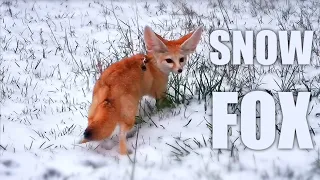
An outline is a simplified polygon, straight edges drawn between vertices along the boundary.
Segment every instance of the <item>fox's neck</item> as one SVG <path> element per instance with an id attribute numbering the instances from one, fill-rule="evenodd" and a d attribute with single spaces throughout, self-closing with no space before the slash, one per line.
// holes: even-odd
<path id="1" fill-rule="evenodd" d="M 167 89 L 168 79 L 169 73 L 164 72 L 160 69 L 158 64 L 154 56 L 151 56 L 147 55 L 147 59 L 148 59 L 146 76 L 144 76 L 144 89 L 143 94 L 145 95 L 149 95 L 157 99 L 161 99 L 164 96 Z"/>

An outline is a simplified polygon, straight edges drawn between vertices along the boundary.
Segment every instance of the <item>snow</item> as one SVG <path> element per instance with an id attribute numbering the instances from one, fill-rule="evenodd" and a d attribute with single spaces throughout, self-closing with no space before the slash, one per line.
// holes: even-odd
<path id="1" fill-rule="evenodd" d="M 182 1 L 148 1 L 144 0 L 130 1 L 74 1 L 70 0 L 46 1 L 7 1 L 1 0 L 1 14 L 0 109 L 0 179 L 12 180 L 19 179 L 123 179 L 190 179 L 229 179 L 233 180 L 244 179 L 315 179 L 319 178 L 319 100 L 315 94 L 310 104 L 308 118 L 309 124 L 316 134 L 312 136 L 315 146 L 313 150 L 299 150 L 296 144 L 293 150 L 277 150 L 278 136 L 272 147 L 261 151 L 250 150 L 242 144 L 237 131 L 238 126 L 233 127 L 230 141 L 234 142 L 234 150 L 217 151 L 210 148 L 211 133 L 206 123 L 212 120 L 210 106 L 206 102 L 197 100 L 197 96 L 187 105 L 180 105 L 173 109 L 167 109 L 142 118 L 147 122 L 142 123 L 138 135 L 128 139 L 128 146 L 133 152 L 137 144 L 136 153 L 121 157 L 118 152 L 118 141 L 116 136 L 101 142 L 93 142 L 85 144 L 78 144 L 87 125 L 87 113 L 91 100 L 93 86 L 97 75 L 96 68 L 97 58 L 101 59 L 105 64 L 117 61 L 128 53 L 132 54 L 125 40 L 126 35 L 133 44 L 134 53 L 141 51 L 143 47 L 138 38 L 145 25 L 149 25 L 158 33 L 168 38 L 176 38 L 191 31 L 200 24 L 205 25 L 205 33 L 197 51 L 209 61 L 208 43 L 209 29 L 226 29 L 226 22 L 218 5 L 218 1 L 200 0 L 196 2 L 186 2 L 186 6 L 193 9 L 197 15 L 186 17 Z M 259 6 L 252 0 L 238 0 L 236 1 L 224 1 L 223 13 L 228 12 L 229 29 L 252 29 L 256 30 L 267 29 L 279 30 L 283 26 L 287 29 L 304 29 L 299 27 L 297 21 L 308 24 L 307 20 L 311 21 L 312 27 L 319 30 L 320 4 L 317 0 L 290 1 L 291 6 L 284 1 L 271 1 Z M 310 81 L 314 78 L 313 91 L 319 92 L 319 55 L 313 53 L 314 65 L 307 66 L 301 76 Z M 259 77 L 262 89 L 269 89 L 273 92 L 283 90 L 278 86 L 283 78 L 265 68 L 266 75 Z M 190 76 L 188 80 L 194 84 L 196 76 Z M 290 11 L 288 19 L 283 20 L 285 13 Z M 300 11 L 309 12 L 302 17 Z M 295 86 L 305 88 L 302 83 Z M 129 30 L 123 33 L 119 28 Z M 298 74 L 294 79 L 300 82 Z M 193 23 L 188 25 L 190 17 Z M 151 107 L 155 103 L 151 99 Z"/>

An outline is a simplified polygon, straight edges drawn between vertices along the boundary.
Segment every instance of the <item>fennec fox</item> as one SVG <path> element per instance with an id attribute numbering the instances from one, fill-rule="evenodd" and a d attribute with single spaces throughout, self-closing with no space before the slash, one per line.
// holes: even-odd
<path id="1" fill-rule="evenodd" d="M 194 52 L 201 38 L 202 29 L 201 27 L 194 31 L 176 40 L 167 40 L 152 31 L 150 27 L 146 26 L 144 30 L 144 40 L 146 45 L 147 55 L 137 54 L 123 59 L 109 66 L 101 75 L 94 86 L 92 99 L 92 103 L 89 109 L 88 116 L 88 126 L 85 131 L 83 140 L 80 142 L 97 141 L 102 140 L 110 136 L 118 125 L 120 126 L 119 139 L 119 153 L 123 155 L 128 153 L 126 142 L 126 134 L 135 125 L 135 116 L 138 110 L 139 102 L 143 96 L 147 95 L 159 100 L 165 98 L 165 94 L 167 87 L 169 72 L 181 73 L 186 62 L 188 55 Z"/>

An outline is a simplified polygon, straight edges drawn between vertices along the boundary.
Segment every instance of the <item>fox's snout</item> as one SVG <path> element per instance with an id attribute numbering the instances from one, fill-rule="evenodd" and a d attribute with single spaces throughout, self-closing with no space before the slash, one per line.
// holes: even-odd
<path id="1" fill-rule="evenodd" d="M 171 72 L 179 74 L 183 72 L 183 68 L 181 67 L 177 68 L 175 68 L 171 70 Z"/>

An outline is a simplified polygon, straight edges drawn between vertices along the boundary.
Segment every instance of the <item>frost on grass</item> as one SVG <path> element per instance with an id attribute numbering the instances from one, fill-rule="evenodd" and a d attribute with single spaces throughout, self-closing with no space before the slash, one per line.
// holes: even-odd
<path id="1" fill-rule="evenodd" d="M 2 179 L 172 179 L 317 179 L 320 171 L 319 158 L 319 96 L 320 92 L 319 59 L 320 51 L 319 42 L 320 3 L 316 0 L 294 1 L 268 1 L 248 0 L 226 1 L 201 0 L 196 2 L 176 1 L 80 1 L 54 1 L 1 1 L 0 60 L 0 113 L 1 117 L 0 130 L 0 175 Z M 127 157 L 118 156 L 116 135 L 103 142 L 89 143 L 85 145 L 77 144 L 87 124 L 87 111 L 91 101 L 92 88 L 101 71 L 114 62 L 138 52 L 145 52 L 142 32 L 144 25 L 149 25 L 158 33 L 169 39 L 177 38 L 193 30 L 199 26 L 203 26 L 205 31 L 196 53 L 191 56 L 185 72 L 181 75 L 172 75 L 169 82 L 168 98 L 175 108 L 156 109 L 154 100 L 145 97 L 141 103 L 137 133 L 129 139 L 129 145 L 134 153 Z M 252 151 L 243 145 L 239 136 L 239 127 L 229 128 L 229 150 L 211 150 L 211 96 L 213 91 L 238 91 L 240 101 L 247 92 L 262 89 L 273 95 L 277 106 L 279 108 L 278 91 L 311 91 L 312 97 L 308 113 L 309 126 L 315 146 L 315 150 L 309 151 L 295 149 L 291 151 L 276 150 L 278 139 L 272 147 L 264 151 Z M 213 51 L 209 44 L 209 33 L 216 29 L 241 30 L 251 29 L 257 32 L 262 29 L 283 30 L 315 30 L 312 51 L 312 64 L 308 66 L 280 66 L 278 63 L 269 67 L 240 65 L 214 66 L 209 59 L 209 51 Z M 230 106 L 231 112 L 240 113 L 240 106 Z M 277 119 L 277 134 L 281 133 L 280 119 Z M 276 116 L 281 117 L 279 109 Z"/>

